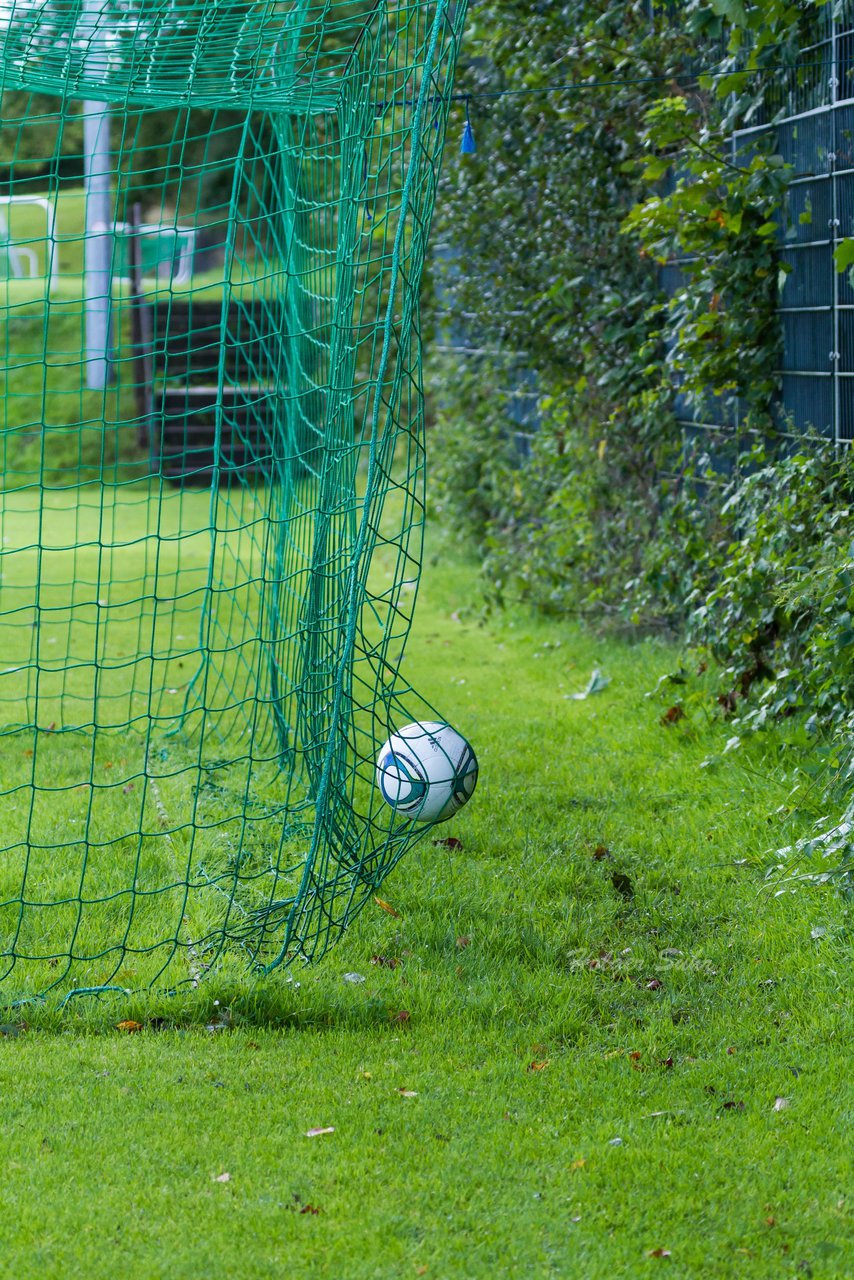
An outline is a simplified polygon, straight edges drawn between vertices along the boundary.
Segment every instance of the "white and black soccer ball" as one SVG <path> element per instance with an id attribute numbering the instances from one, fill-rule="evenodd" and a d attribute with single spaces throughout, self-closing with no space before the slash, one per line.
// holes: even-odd
<path id="1" fill-rule="evenodd" d="M 377 760 L 377 783 L 384 799 L 397 813 L 418 821 L 435 823 L 447 820 L 468 802 L 475 790 L 478 774 L 478 764 L 471 745 L 449 725 L 436 722 L 415 722 L 394 733 L 382 747 Z"/>

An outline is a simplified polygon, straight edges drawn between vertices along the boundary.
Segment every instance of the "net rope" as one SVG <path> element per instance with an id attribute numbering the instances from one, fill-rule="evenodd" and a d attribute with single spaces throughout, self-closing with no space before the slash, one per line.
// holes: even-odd
<path id="1" fill-rule="evenodd" d="M 16 3 L 4 13 L 0 115 L 0 288 L 3 319 L 0 527 L 0 980 L 15 997 L 198 982 L 207 971 L 263 970 L 322 956 L 428 825 L 400 817 L 374 785 L 377 749 L 404 722 L 439 718 L 412 690 L 401 670 L 421 566 L 425 457 L 418 297 L 465 5 L 448 0 L 338 0 Z"/>

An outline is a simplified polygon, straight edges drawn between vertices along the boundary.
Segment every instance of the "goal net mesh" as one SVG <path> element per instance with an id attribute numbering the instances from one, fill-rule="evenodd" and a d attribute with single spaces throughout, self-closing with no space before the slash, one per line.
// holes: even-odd
<path id="1" fill-rule="evenodd" d="M 195 982 L 212 966 L 263 969 L 322 955 L 427 825 L 397 816 L 374 785 L 377 749 L 406 720 L 433 718 L 400 671 L 420 571 L 424 468 L 419 289 L 465 4 L 446 0 L 126 0 L 15 0 L 3 14 L 0 119 L 0 378 L 0 978 L 16 996 Z"/>

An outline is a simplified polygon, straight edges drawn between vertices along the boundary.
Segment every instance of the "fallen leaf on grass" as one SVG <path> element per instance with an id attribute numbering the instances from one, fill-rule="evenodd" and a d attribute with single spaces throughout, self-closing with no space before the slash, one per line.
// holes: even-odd
<path id="1" fill-rule="evenodd" d="M 723 1103 L 723 1110 L 737 1110 L 742 1111 L 745 1109 L 745 1105 L 743 1101 L 728 1100 Z"/>
<path id="2" fill-rule="evenodd" d="M 675 724 L 685 718 L 685 712 L 680 704 L 673 704 L 660 718 L 660 724 L 665 727 Z"/>
<path id="3" fill-rule="evenodd" d="M 467 948 L 471 942 L 471 937 L 467 935 L 457 936 L 456 943 L 457 948 L 462 949 Z"/>
<path id="4" fill-rule="evenodd" d="M 414 1098 L 418 1096 L 417 1091 L 412 1090 L 400 1087 L 398 1091 L 401 1097 L 408 1098 Z"/>
<path id="5" fill-rule="evenodd" d="M 788 1097 L 776 1096 L 773 1109 L 776 1113 L 786 1109 L 790 1106 L 790 1100 Z"/>
<path id="6" fill-rule="evenodd" d="M 143 1029 L 143 1024 L 133 1020 L 124 1020 L 116 1024 L 116 1029 L 127 1034 L 137 1033 Z"/>
<path id="7" fill-rule="evenodd" d="M 641 1051 L 631 1051 L 629 1056 L 632 1061 L 636 1061 L 640 1060 L 641 1056 Z"/>
<path id="8" fill-rule="evenodd" d="M 648 1252 L 648 1256 L 655 1258 L 671 1258 L 671 1251 L 663 1248 L 657 1248 Z"/>
<path id="9" fill-rule="evenodd" d="M 401 963 L 400 959 L 393 957 L 388 957 L 380 955 L 375 955 L 371 957 L 371 964 L 375 966 L 387 968 L 393 970 L 397 968 Z"/>
<path id="10" fill-rule="evenodd" d="M 672 1056 L 668 1056 L 668 1058 L 664 1060 L 659 1060 L 659 1065 L 667 1069 L 672 1069 L 674 1065 L 674 1061 Z"/>
<path id="11" fill-rule="evenodd" d="M 594 669 L 587 686 L 585 690 L 568 695 L 572 700 L 583 700 L 606 689 L 610 683 L 610 679 L 602 675 L 600 669 Z"/>
<path id="12" fill-rule="evenodd" d="M 550 1060 L 543 1060 L 541 1061 L 535 1061 L 531 1062 L 527 1069 L 528 1072 L 541 1072 L 547 1069 L 550 1065 Z"/>
<path id="13" fill-rule="evenodd" d="M 646 989 L 653 991 L 661 989 L 663 987 L 663 983 L 658 978 L 654 978 L 646 983 Z"/>
<path id="14" fill-rule="evenodd" d="M 400 918 L 400 913 L 388 903 L 375 895 L 375 902 L 385 912 L 395 918 Z"/>
<path id="15" fill-rule="evenodd" d="M 611 858 L 612 856 L 610 851 L 604 844 L 599 844 L 594 849 L 592 856 L 593 860 L 598 861 Z"/>
<path id="16" fill-rule="evenodd" d="M 585 1167 L 586 1163 L 586 1158 L 579 1158 L 572 1162 L 570 1166 L 570 1171 L 576 1171 L 580 1170 Z"/>
<path id="17" fill-rule="evenodd" d="M 390 1020 L 395 1023 L 401 1024 L 405 1024 L 409 1022 L 411 1016 L 409 1011 L 404 1009 L 390 1015 Z"/>
<path id="18" fill-rule="evenodd" d="M 227 1183 L 231 1181 L 231 1176 L 229 1172 L 224 1172 L 217 1176 L 216 1176 L 214 1180 L 219 1183 Z"/>
<path id="19" fill-rule="evenodd" d="M 321 1209 L 309 1203 L 302 1207 L 299 1211 L 302 1214 L 317 1215 L 321 1213 Z"/>
<path id="20" fill-rule="evenodd" d="M 452 851 L 462 851 L 464 846 L 462 841 L 456 837 L 445 837 L 447 838 L 437 839 L 433 841 L 434 846 L 444 847 Z"/>
<path id="21" fill-rule="evenodd" d="M 335 1128 L 332 1126 L 323 1127 L 313 1128 L 306 1132 L 305 1136 L 311 1138 L 331 1134 L 335 1132 Z"/>

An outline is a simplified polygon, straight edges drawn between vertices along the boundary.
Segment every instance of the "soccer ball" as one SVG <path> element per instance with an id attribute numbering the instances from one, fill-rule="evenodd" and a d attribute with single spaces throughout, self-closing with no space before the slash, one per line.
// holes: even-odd
<path id="1" fill-rule="evenodd" d="M 469 743 L 448 724 L 434 722 L 415 723 L 408 725 L 393 734 L 380 750 L 377 763 L 377 782 L 384 800 L 399 814 L 423 822 L 444 822 L 466 804 L 475 790 L 478 774 L 477 760 Z"/>

